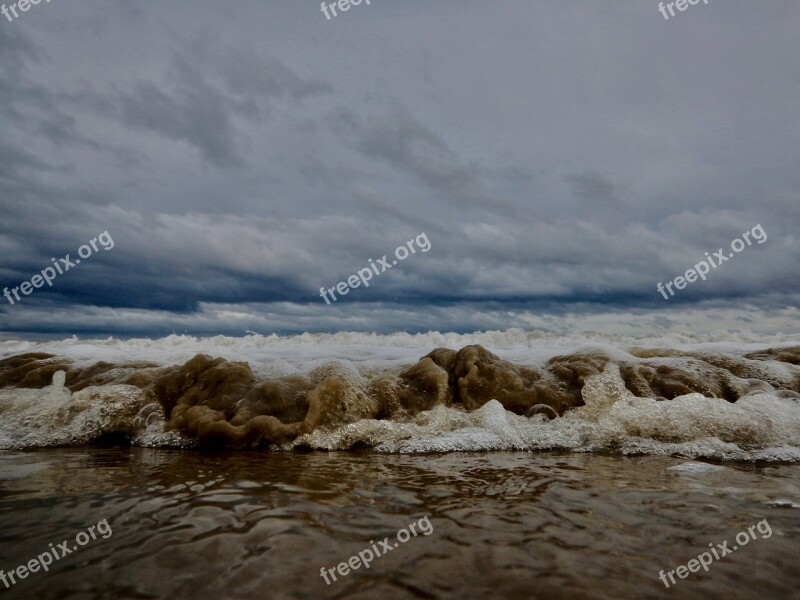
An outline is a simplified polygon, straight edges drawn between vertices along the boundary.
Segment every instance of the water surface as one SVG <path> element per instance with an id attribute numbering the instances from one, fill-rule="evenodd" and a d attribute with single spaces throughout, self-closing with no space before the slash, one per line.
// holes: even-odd
<path id="1" fill-rule="evenodd" d="M 88 447 L 3 454 L 0 458 L 0 566 L 8 571 L 105 518 L 114 532 L 108 539 L 97 539 L 3 592 L 7 598 L 230 598 L 616 598 L 797 598 L 800 576 L 797 561 L 800 508 L 800 466 L 792 464 L 698 463 L 689 468 L 685 459 L 658 456 L 626 457 L 594 454 L 510 452 L 390 455 L 367 452 L 231 452 L 111 447 Z M 767 540 L 761 537 L 666 590 L 658 571 L 672 569 L 766 518 L 773 533 Z M 414 538 L 328 586 L 320 575 L 321 567 L 331 568 L 403 528 L 427 514 L 434 532 Z"/>

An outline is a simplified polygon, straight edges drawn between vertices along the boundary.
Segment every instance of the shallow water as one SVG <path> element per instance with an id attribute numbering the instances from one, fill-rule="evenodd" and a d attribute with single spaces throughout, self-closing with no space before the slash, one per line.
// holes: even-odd
<path id="1" fill-rule="evenodd" d="M 4 591 L 8 598 L 541 598 L 797 598 L 800 576 L 797 559 L 800 526 L 800 464 L 703 463 L 662 456 L 623 457 L 585 453 L 459 453 L 424 455 L 397 455 L 368 452 L 235 452 L 109 447 L 42 450 L 0 454 L 0 566 L 7 572 L 105 518 L 114 532 L 108 539 L 98 538 Z M 715 544 L 728 540 L 766 518 L 773 535 L 756 539 L 666 590 L 658 572 L 677 568 Z M 330 568 L 427 515 L 433 532 L 414 538 L 327 586 L 319 571 Z"/>

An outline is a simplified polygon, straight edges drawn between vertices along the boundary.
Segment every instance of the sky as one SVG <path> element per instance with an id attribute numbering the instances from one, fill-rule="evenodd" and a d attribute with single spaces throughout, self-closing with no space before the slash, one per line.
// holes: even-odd
<path id="1" fill-rule="evenodd" d="M 371 0 L 327 20 L 318 1 L 52 0 L 0 23 L 0 284 L 10 295 L 0 298 L 0 331 L 7 339 L 41 335 L 140 336 L 367 331 L 595 330 L 639 331 L 762 330 L 767 333 L 800 332 L 797 228 L 800 218 L 800 4 L 794 0 L 709 0 L 665 20 L 652 0 L 495 0 Z M 665 300 L 656 284 L 667 283 L 759 224 L 766 236 Z M 328 305 L 319 288 L 332 288 L 423 233 L 431 248 L 413 254 Z M 71 267 L 27 294 L 11 291 L 69 254 Z M 91 250 L 77 265 L 79 248 L 106 232 L 114 248 Z"/>

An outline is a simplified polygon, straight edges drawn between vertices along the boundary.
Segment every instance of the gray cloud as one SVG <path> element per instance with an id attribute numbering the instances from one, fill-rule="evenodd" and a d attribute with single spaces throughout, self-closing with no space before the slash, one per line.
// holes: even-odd
<path id="1" fill-rule="evenodd" d="M 185 142 L 197 149 L 206 160 L 219 167 L 242 167 L 246 163 L 238 139 L 244 134 L 237 125 L 236 120 L 252 121 L 262 118 L 269 109 L 269 101 L 275 98 L 290 98 L 298 102 L 307 97 L 330 92 L 332 88 L 324 82 L 303 80 L 276 59 L 242 51 L 221 44 L 212 39 L 196 38 L 173 56 L 169 69 L 159 81 L 140 81 L 130 90 L 96 98 L 92 102 L 96 108 L 134 129 L 151 131 L 169 140 Z"/>
<path id="2" fill-rule="evenodd" d="M 580 319 L 611 311 L 654 311 L 638 326 L 663 327 L 700 306 L 718 302 L 750 319 L 774 313 L 790 324 L 792 312 L 779 312 L 799 294 L 797 232 L 800 221 L 800 124 L 795 116 L 800 95 L 798 13 L 779 3 L 755 7 L 742 0 L 710 5 L 667 23 L 649 3 L 560 3 L 507 0 L 502 8 L 475 0 L 437 3 L 377 3 L 328 23 L 313 4 L 246 1 L 221 14 L 218 3 L 202 0 L 143 5 L 88 0 L 68 5 L 52 3 L 0 28 L 0 208 L 0 286 L 15 286 L 103 230 L 111 231 L 117 246 L 17 305 L 0 307 L 0 328 L 34 330 L 129 331 L 270 329 L 359 329 L 544 327 L 573 308 Z M 334 308 L 324 306 L 318 287 L 330 287 L 424 230 L 433 250 L 409 259 Z M 759 222 L 769 234 L 769 242 L 748 249 L 665 305 L 655 283 L 670 280 Z"/>
<path id="3" fill-rule="evenodd" d="M 599 173 L 589 171 L 578 174 L 567 175 L 566 180 L 573 185 L 577 195 L 583 199 L 605 205 L 618 201 L 618 195 L 617 186 Z"/>

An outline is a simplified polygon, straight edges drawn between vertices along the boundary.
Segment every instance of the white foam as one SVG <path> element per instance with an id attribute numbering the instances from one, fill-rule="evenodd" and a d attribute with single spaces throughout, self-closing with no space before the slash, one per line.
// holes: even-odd
<path id="1" fill-rule="evenodd" d="M 717 471 L 724 470 L 724 467 L 701 462 L 689 461 L 667 468 L 667 471 L 671 471 L 683 474 L 703 474 Z"/>
<path id="2" fill-rule="evenodd" d="M 492 400 L 471 414 L 456 408 L 438 407 L 418 415 L 408 422 L 400 423 L 380 420 L 362 420 L 330 431 L 319 430 L 301 437 L 285 448 L 307 447 L 330 450 L 348 449 L 357 443 L 367 444 L 382 452 L 407 453 L 502 450 L 538 450 L 611 451 L 626 454 L 658 454 L 733 460 L 800 461 L 800 401 L 773 393 L 754 394 L 734 404 L 693 393 L 667 402 L 635 397 L 625 387 L 616 365 L 610 363 L 603 373 L 587 378 L 583 392 L 586 406 L 570 411 L 563 417 L 550 421 L 539 415 L 528 419 L 505 410 L 499 402 Z"/>
<path id="3" fill-rule="evenodd" d="M 106 385 L 86 388 L 73 394 L 64 386 L 65 372 L 59 371 L 54 374 L 52 384 L 42 389 L 0 389 L 0 449 L 34 448 L 85 444 L 103 435 L 120 432 L 129 435 L 135 444 L 164 446 L 187 445 L 175 432 L 164 433 L 163 409 L 157 404 L 147 400 L 141 389 L 128 385 Z"/>
<path id="4" fill-rule="evenodd" d="M 769 506 L 779 508 L 785 508 L 800 509 L 800 504 L 786 499 L 778 499 L 765 503 Z"/>
<path id="5" fill-rule="evenodd" d="M 734 353 L 742 353 L 773 347 L 797 345 L 789 336 L 761 336 L 721 332 L 715 336 L 683 334 L 679 335 L 633 337 L 589 332 L 578 334 L 559 335 L 511 329 L 468 334 L 430 332 L 422 334 L 395 333 L 386 335 L 345 332 L 330 334 L 305 334 L 293 336 L 262 335 L 197 337 L 182 335 L 173 335 L 157 339 L 138 339 L 122 340 L 114 338 L 83 340 L 74 337 L 62 340 L 39 342 L 0 340 L 0 358 L 27 352 L 46 352 L 72 360 L 78 365 L 88 365 L 101 360 L 108 362 L 144 361 L 162 365 L 181 364 L 201 353 L 236 361 L 248 361 L 258 375 L 271 376 L 304 373 L 325 362 L 335 359 L 350 361 L 360 369 L 397 368 L 412 364 L 436 347 L 458 349 L 471 344 L 480 344 L 507 360 L 526 365 L 542 364 L 553 356 L 584 351 L 604 352 L 613 358 L 635 360 L 626 350 L 634 346 Z M 773 360 L 769 365 L 780 365 Z"/>

